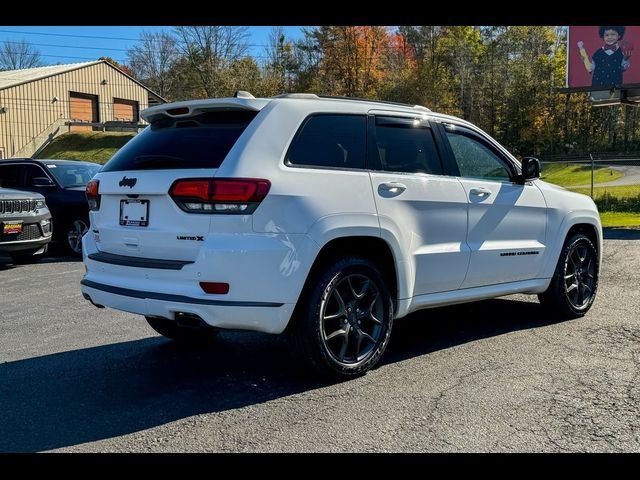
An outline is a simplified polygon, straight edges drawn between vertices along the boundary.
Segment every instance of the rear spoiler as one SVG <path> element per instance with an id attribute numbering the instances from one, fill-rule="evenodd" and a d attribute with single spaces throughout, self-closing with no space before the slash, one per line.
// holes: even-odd
<path id="1" fill-rule="evenodd" d="M 218 110 L 238 110 L 259 111 L 271 101 L 270 99 L 230 98 L 222 98 L 218 99 L 194 100 L 170 103 L 153 106 L 142 111 L 139 115 L 148 122 L 152 123 L 162 118 L 187 118 L 200 113 Z"/>

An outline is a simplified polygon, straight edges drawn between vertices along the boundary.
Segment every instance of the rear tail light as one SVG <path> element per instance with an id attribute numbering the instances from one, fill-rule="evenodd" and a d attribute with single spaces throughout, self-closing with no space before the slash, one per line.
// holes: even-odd
<path id="1" fill-rule="evenodd" d="M 99 181 L 100 180 L 92 180 L 87 183 L 86 189 L 86 196 L 89 206 L 90 210 L 95 211 L 99 210 L 100 206 Z"/>
<path id="2" fill-rule="evenodd" d="M 212 294 L 227 294 L 229 291 L 229 284 L 221 282 L 199 282 L 200 286 L 205 293 Z"/>
<path id="3" fill-rule="evenodd" d="M 235 178 L 195 179 L 183 179 L 175 181 L 170 189 L 169 194 L 179 207 L 183 210 L 190 213 L 225 214 L 252 214 L 270 190 L 270 180 L 260 179 Z"/>

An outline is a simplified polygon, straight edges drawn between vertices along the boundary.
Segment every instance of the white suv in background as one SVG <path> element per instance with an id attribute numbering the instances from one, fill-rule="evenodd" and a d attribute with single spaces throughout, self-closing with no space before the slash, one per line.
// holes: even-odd
<path id="1" fill-rule="evenodd" d="M 394 320 L 420 309 L 521 293 L 538 294 L 542 303 L 564 317 L 582 317 L 594 302 L 602 253 L 602 232 L 597 210 L 591 198 L 539 181 L 539 161 L 525 158 L 522 165 L 490 136 L 468 122 L 418 106 L 301 94 L 259 99 L 240 91 L 235 98 L 189 101 L 155 106 L 141 113 L 151 125 L 122 148 L 87 185 L 91 226 L 82 243 L 87 272 L 81 282 L 83 295 L 94 304 L 143 315 L 155 330 L 171 339 L 188 340 L 207 338 L 222 328 L 291 333 L 304 359 L 322 373 L 346 377 L 363 373 L 378 363 L 388 342 Z"/>

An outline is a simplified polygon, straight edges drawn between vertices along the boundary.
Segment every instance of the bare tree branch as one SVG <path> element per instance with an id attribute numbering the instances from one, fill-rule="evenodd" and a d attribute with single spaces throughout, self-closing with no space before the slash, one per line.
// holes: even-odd
<path id="1" fill-rule="evenodd" d="M 247 41 L 248 35 L 247 31 L 248 27 L 230 26 L 179 26 L 174 28 L 177 35 L 180 49 L 187 59 L 191 67 L 197 74 L 201 87 L 206 95 L 210 97 L 218 97 L 226 91 L 224 73 L 235 60 L 239 60 L 246 55 L 248 48 Z"/>
<path id="2" fill-rule="evenodd" d="M 176 78 L 171 71 L 180 57 L 177 41 L 172 35 L 162 32 L 153 33 L 149 32 L 143 32 L 138 43 L 133 46 L 127 53 L 129 66 L 137 78 L 143 81 L 154 91 L 163 97 L 169 96 L 172 91 Z"/>
<path id="3" fill-rule="evenodd" d="M 18 41 L 5 41 L 0 48 L 0 70 L 13 70 L 37 67 L 42 65 L 40 54 L 34 47 L 25 40 Z"/>

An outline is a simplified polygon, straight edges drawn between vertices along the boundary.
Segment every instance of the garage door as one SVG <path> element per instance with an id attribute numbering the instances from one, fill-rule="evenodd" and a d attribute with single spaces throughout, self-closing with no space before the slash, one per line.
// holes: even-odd
<path id="1" fill-rule="evenodd" d="M 114 98 L 114 120 L 117 121 L 135 122 L 138 121 L 138 102 L 136 101 Z"/>
<path id="2" fill-rule="evenodd" d="M 70 92 L 70 120 L 78 122 L 98 122 L 98 97 L 95 95 L 91 95 L 73 92 Z M 94 128 L 91 126 L 71 126 L 72 131 L 90 131 Z"/>

